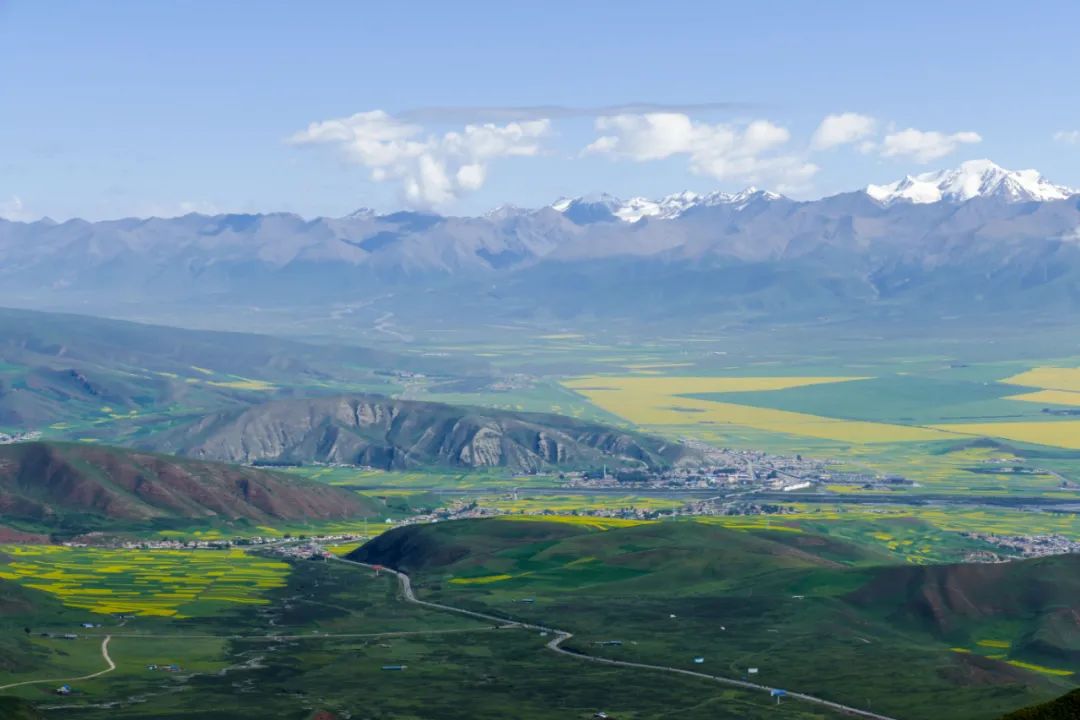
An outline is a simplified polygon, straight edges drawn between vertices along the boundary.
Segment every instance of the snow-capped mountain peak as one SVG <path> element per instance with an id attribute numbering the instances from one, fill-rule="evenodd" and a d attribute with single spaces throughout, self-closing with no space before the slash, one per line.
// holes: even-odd
<path id="1" fill-rule="evenodd" d="M 883 185 L 868 185 L 865 191 L 871 198 L 885 205 L 900 201 L 904 201 L 916 204 L 933 203 L 942 201 L 958 203 L 978 197 L 994 197 L 1010 202 L 1042 201 L 1059 200 L 1077 194 L 1076 190 L 1049 182 L 1036 170 L 1009 171 L 986 159 L 963 162 L 957 169 L 930 172 L 907 177 L 894 183 Z"/>
<path id="2" fill-rule="evenodd" d="M 625 201 L 606 193 L 589 195 L 576 198 L 562 198 L 550 206 L 574 220 L 587 218 L 591 221 L 602 219 L 611 220 L 615 219 L 631 223 L 636 222 L 643 218 L 662 219 L 675 219 L 693 208 L 732 204 L 739 211 L 756 198 L 771 201 L 781 199 L 780 195 L 752 187 L 737 193 L 713 192 L 704 194 L 688 191 L 671 194 L 657 200 L 641 197 L 633 197 Z"/>

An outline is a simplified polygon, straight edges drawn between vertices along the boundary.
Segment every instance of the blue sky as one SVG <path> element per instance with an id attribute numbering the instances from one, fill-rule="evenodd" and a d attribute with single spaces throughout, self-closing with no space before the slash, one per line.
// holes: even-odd
<path id="1" fill-rule="evenodd" d="M 43 2 L 0 0 L 0 215 L 23 218 L 110 217 L 202 211 L 287 211 L 338 216 L 359 207 L 434 206 L 445 212 L 473 213 L 506 203 L 535 207 L 560 197 L 604 190 L 622 196 L 762 186 L 810 198 L 987 156 L 1007 168 L 1037 167 L 1054 182 L 1080 187 L 1080 97 L 1075 90 L 1080 4 L 993 2 L 550 2 L 529 4 L 500 2 Z M 819 125 L 829 115 L 838 116 L 824 134 Z"/>

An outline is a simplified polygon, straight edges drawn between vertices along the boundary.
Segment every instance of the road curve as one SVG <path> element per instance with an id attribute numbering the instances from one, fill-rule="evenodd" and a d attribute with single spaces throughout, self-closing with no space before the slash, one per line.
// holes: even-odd
<path id="1" fill-rule="evenodd" d="M 49 683 L 67 683 L 87 680 L 101 676 L 116 669 L 116 665 L 112 659 L 108 652 L 108 646 L 112 636 L 107 634 L 101 643 L 101 654 L 108 667 L 100 671 L 90 674 L 78 677 L 34 680 L 23 681 L 0 686 L 0 690 L 4 690 L 27 685 Z"/>
<path id="2" fill-rule="evenodd" d="M 417 599 L 411 585 L 411 580 L 407 574 L 381 565 L 378 569 L 392 573 L 398 578 L 403 596 L 408 602 L 438 610 L 446 611 L 523 628 L 552 633 L 556 636 L 545 645 L 548 649 L 565 656 L 588 662 L 623 667 L 666 672 L 704 679 L 748 690 L 771 692 L 772 687 L 735 678 L 704 673 L 681 668 L 617 660 L 586 654 L 565 649 L 560 646 L 574 635 L 570 632 L 540 625 L 523 622 L 447 605 Z M 804 693 L 785 691 L 785 697 L 799 700 L 852 716 L 876 720 L 898 720 L 892 717 L 838 703 Z M 331 559 L 376 570 L 373 565 L 335 556 Z"/>

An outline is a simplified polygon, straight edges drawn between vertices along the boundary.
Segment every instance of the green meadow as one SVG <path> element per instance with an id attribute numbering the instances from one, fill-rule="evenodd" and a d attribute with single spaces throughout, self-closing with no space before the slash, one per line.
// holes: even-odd
<path id="1" fill-rule="evenodd" d="M 1080 666 L 1075 628 L 1056 636 L 1058 603 L 1067 602 L 1075 584 L 1076 558 L 1061 558 L 1000 566 L 917 566 L 892 556 L 885 547 L 859 546 L 795 526 L 724 527 L 723 523 L 690 521 L 594 524 L 577 517 L 572 522 L 505 519 L 467 521 L 404 529 L 382 536 L 358 553 L 369 560 L 390 559 L 411 573 L 418 596 L 571 630 L 571 649 L 623 660 L 696 669 L 695 657 L 704 658 L 704 669 L 739 678 L 755 667 L 760 681 L 904 718 L 992 718 L 1007 710 L 1059 695 L 1073 685 Z M 934 594 L 937 583 L 948 583 L 959 594 L 981 599 L 970 608 Z M 1035 592 L 1021 590 L 1037 577 L 1048 586 Z"/>

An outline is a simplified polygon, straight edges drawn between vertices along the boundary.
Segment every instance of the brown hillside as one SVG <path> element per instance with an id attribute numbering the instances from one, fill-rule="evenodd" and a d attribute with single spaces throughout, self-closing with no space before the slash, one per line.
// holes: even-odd
<path id="1" fill-rule="evenodd" d="M 46 523 L 69 515 L 92 515 L 117 520 L 138 521 L 164 517 L 203 519 L 293 520 L 332 519 L 359 516 L 373 512 L 370 503 L 355 493 L 265 470 L 178 458 L 114 448 L 83 445 L 35 442 L 0 447 L 0 514 L 7 518 Z"/>

